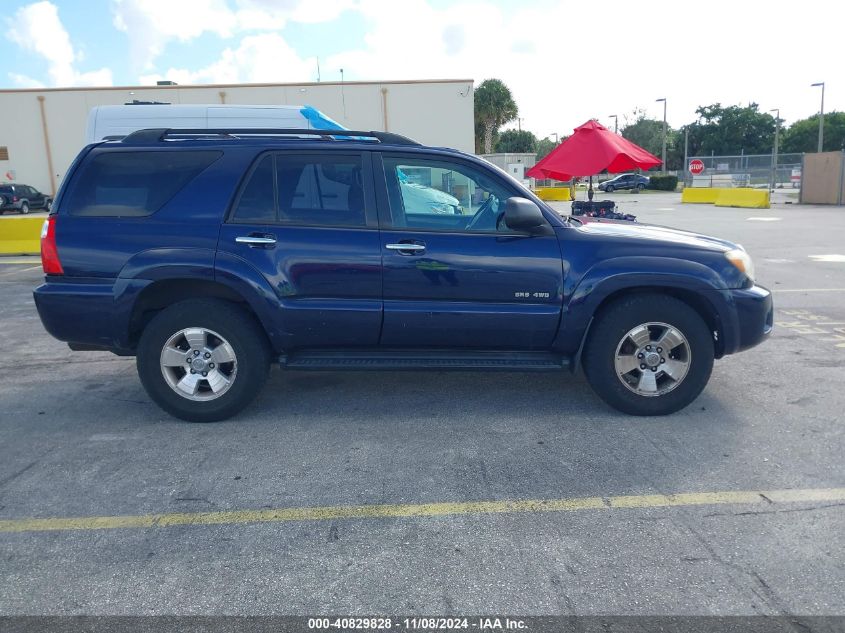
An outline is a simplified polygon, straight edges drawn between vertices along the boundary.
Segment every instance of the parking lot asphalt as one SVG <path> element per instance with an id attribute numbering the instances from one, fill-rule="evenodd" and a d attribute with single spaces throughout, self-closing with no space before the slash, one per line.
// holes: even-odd
<path id="1" fill-rule="evenodd" d="M 756 260 L 758 281 L 775 292 L 776 328 L 771 339 L 758 348 L 717 361 L 709 387 L 689 408 L 665 418 L 632 418 L 612 411 L 593 394 L 583 379 L 554 374 L 408 373 L 314 373 L 274 371 L 260 399 L 234 420 L 201 426 L 171 419 L 150 402 L 137 379 L 133 360 L 95 352 L 73 353 L 43 332 L 30 293 L 41 278 L 36 262 L 0 263 L 0 614 L 508 614 L 781 614 L 832 615 L 845 613 L 845 487 L 843 424 L 845 417 L 845 210 L 778 203 L 766 211 L 681 204 L 677 194 L 614 194 L 622 209 L 644 221 L 703 232 L 741 242 Z"/>

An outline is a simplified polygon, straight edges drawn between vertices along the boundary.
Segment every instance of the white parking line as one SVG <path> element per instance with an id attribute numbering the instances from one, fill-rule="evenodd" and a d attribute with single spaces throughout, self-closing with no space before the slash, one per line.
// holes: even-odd
<path id="1" fill-rule="evenodd" d="M 813 292 L 845 292 L 845 288 L 810 288 L 806 289 L 774 289 L 774 292 L 779 293 L 790 293 Z"/>
<path id="2" fill-rule="evenodd" d="M 39 269 L 41 268 L 40 264 L 39 266 L 35 266 L 26 268 L 19 268 L 8 272 L 0 273 L 0 277 L 3 277 L 13 275 L 17 273 Z"/>
<path id="3" fill-rule="evenodd" d="M 808 258 L 818 262 L 839 263 L 845 263 L 845 255 L 839 254 L 827 254 L 823 255 L 808 255 Z"/>
<path id="4" fill-rule="evenodd" d="M 746 219 L 749 221 L 761 221 L 768 222 L 779 221 L 782 219 L 779 217 L 750 217 Z"/>

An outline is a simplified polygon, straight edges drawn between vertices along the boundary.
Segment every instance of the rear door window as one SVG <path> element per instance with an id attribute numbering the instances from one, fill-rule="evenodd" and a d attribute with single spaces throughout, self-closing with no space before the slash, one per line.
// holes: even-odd
<path id="1" fill-rule="evenodd" d="M 276 166 L 279 213 L 279 221 L 307 225 L 344 226 L 365 226 L 365 219 L 361 156 L 305 156 L 277 155 Z"/>
<path id="2" fill-rule="evenodd" d="M 223 153 L 218 151 L 149 151 L 127 152 L 101 152 L 85 165 L 70 192 L 66 206 L 70 215 L 83 216 L 118 217 L 148 216 L 159 210 L 192 180 Z"/>
<path id="3" fill-rule="evenodd" d="M 363 164 L 361 155 L 297 155 L 278 153 L 264 156 L 253 170 L 242 189 L 232 215 L 232 221 L 246 223 L 282 223 L 312 226 L 362 227 L 367 225 L 365 210 L 365 184 L 363 176 Z"/>

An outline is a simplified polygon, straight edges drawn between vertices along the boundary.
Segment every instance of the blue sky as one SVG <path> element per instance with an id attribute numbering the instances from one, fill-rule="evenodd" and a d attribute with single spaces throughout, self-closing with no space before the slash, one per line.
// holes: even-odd
<path id="1" fill-rule="evenodd" d="M 710 0 L 704 5 L 659 0 L 624 21 L 613 17 L 630 14 L 630 4 L 621 0 L 522 0 L 160 0 L 3 0 L 2 25 L 10 35 L 0 40 L 0 88 L 79 85 L 148 85 L 165 78 L 182 84 L 315 81 L 319 55 L 322 81 L 339 80 L 342 67 L 347 80 L 467 78 L 478 81 L 498 76 L 511 88 L 519 107 L 523 126 L 541 137 L 554 132 L 565 134 L 591 117 L 610 125 L 616 113 L 621 126 L 638 108 L 653 118 L 662 118 L 662 106 L 654 99 L 668 97 L 668 122 L 676 127 L 694 119 L 697 105 L 759 103 L 761 111 L 779 107 L 786 122 L 817 113 L 820 93 L 808 84 L 826 80 L 826 111 L 845 109 L 845 82 L 836 83 L 841 76 L 840 20 L 817 21 L 814 16 L 830 12 L 824 0 L 804 0 L 801 12 L 786 0 L 747 2 Z M 781 46 L 769 46 L 770 37 Z"/>

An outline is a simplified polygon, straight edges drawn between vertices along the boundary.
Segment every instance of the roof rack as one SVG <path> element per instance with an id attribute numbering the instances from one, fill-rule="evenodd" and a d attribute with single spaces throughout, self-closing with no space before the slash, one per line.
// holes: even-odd
<path id="1" fill-rule="evenodd" d="M 212 128 L 208 129 L 198 128 L 154 128 L 135 131 L 124 137 L 121 142 L 129 144 L 146 144 L 160 142 L 170 139 L 174 140 L 190 138 L 238 138 L 247 136 L 314 136 L 324 140 L 334 141 L 338 136 L 353 137 L 363 137 L 367 141 L 372 140 L 381 143 L 399 145 L 420 145 L 420 143 L 401 135 L 387 132 L 347 130 L 336 129 L 324 130 L 289 128 Z"/>

